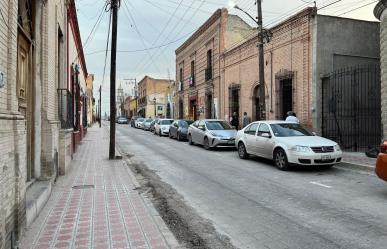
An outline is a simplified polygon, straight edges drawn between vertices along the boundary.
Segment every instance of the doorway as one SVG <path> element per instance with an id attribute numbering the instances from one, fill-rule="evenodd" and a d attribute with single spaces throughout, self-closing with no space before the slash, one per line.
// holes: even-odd
<path id="1" fill-rule="evenodd" d="M 280 93 L 281 91 L 280 98 L 281 116 L 279 116 L 283 119 L 286 119 L 288 110 L 289 111 L 292 111 L 293 109 L 293 90 L 292 79 L 291 78 L 287 79 L 284 79 L 280 81 Z"/>
<path id="2" fill-rule="evenodd" d="M 190 106 L 189 111 L 190 109 L 189 113 L 190 111 L 190 118 L 193 120 L 197 120 L 197 103 L 196 99 L 192 99 L 191 101 L 190 99 Z"/>
<path id="3" fill-rule="evenodd" d="M 184 108 L 183 101 L 181 98 L 179 101 L 179 119 L 183 119 L 184 117 Z"/>
<path id="4" fill-rule="evenodd" d="M 207 96 L 206 94 L 206 118 L 209 119 L 213 118 L 212 113 L 213 101 L 212 94 L 208 94 Z"/>
<path id="5" fill-rule="evenodd" d="M 235 111 L 239 117 L 240 105 L 240 85 L 234 85 L 229 88 L 229 114 L 230 118 L 232 116 Z"/>

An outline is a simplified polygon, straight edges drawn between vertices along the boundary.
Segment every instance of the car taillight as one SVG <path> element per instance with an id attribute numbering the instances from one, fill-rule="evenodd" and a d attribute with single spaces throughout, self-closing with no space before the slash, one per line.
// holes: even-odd
<path id="1" fill-rule="evenodd" d="M 384 153 L 387 154 L 387 140 L 384 140 L 380 146 L 380 153 Z"/>

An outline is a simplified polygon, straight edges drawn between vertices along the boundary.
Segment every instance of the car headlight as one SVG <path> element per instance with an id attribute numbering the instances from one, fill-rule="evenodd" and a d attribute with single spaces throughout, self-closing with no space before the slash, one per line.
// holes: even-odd
<path id="1" fill-rule="evenodd" d="M 341 149 L 339 145 L 337 143 L 335 146 L 335 151 L 341 151 Z"/>
<path id="2" fill-rule="evenodd" d="M 297 152 L 309 152 L 310 150 L 310 148 L 306 146 L 300 146 L 298 145 L 293 147 L 292 146 L 291 150 Z"/>

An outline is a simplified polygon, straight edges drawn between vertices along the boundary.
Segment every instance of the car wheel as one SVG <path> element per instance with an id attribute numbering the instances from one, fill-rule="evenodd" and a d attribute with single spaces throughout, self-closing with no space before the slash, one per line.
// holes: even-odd
<path id="1" fill-rule="evenodd" d="M 193 143 L 191 135 L 189 133 L 188 137 L 188 141 L 189 145 L 193 145 L 195 143 Z"/>
<path id="2" fill-rule="evenodd" d="M 241 159 L 247 159 L 249 156 L 247 152 L 246 148 L 243 142 L 240 142 L 238 145 L 238 154 Z"/>
<path id="3" fill-rule="evenodd" d="M 162 136 L 161 131 L 160 129 L 158 135 L 161 137 Z"/>
<path id="4" fill-rule="evenodd" d="M 168 136 L 171 140 L 173 138 L 171 132 L 169 130 Z"/>
<path id="5" fill-rule="evenodd" d="M 180 141 L 182 140 L 180 134 L 181 133 L 177 133 L 177 140 Z"/>
<path id="6" fill-rule="evenodd" d="M 203 143 L 204 149 L 208 150 L 212 149 L 211 148 L 209 144 L 209 141 L 207 137 L 205 137 Z"/>
<path id="7" fill-rule="evenodd" d="M 284 171 L 289 169 L 289 165 L 287 157 L 285 151 L 283 149 L 279 148 L 278 150 L 277 148 L 274 154 L 274 159 L 275 165 L 279 170 L 283 170 Z"/>

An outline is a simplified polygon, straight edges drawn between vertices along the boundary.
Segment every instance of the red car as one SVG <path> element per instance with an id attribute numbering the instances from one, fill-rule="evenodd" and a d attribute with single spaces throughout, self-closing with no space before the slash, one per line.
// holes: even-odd
<path id="1" fill-rule="evenodd" d="M 385 181 L 387 181 L 387 140 L 384 140 L 380 147 L 380 152 L 377 159 L 376 165 L 375 172 L 377 176 Z"/>

